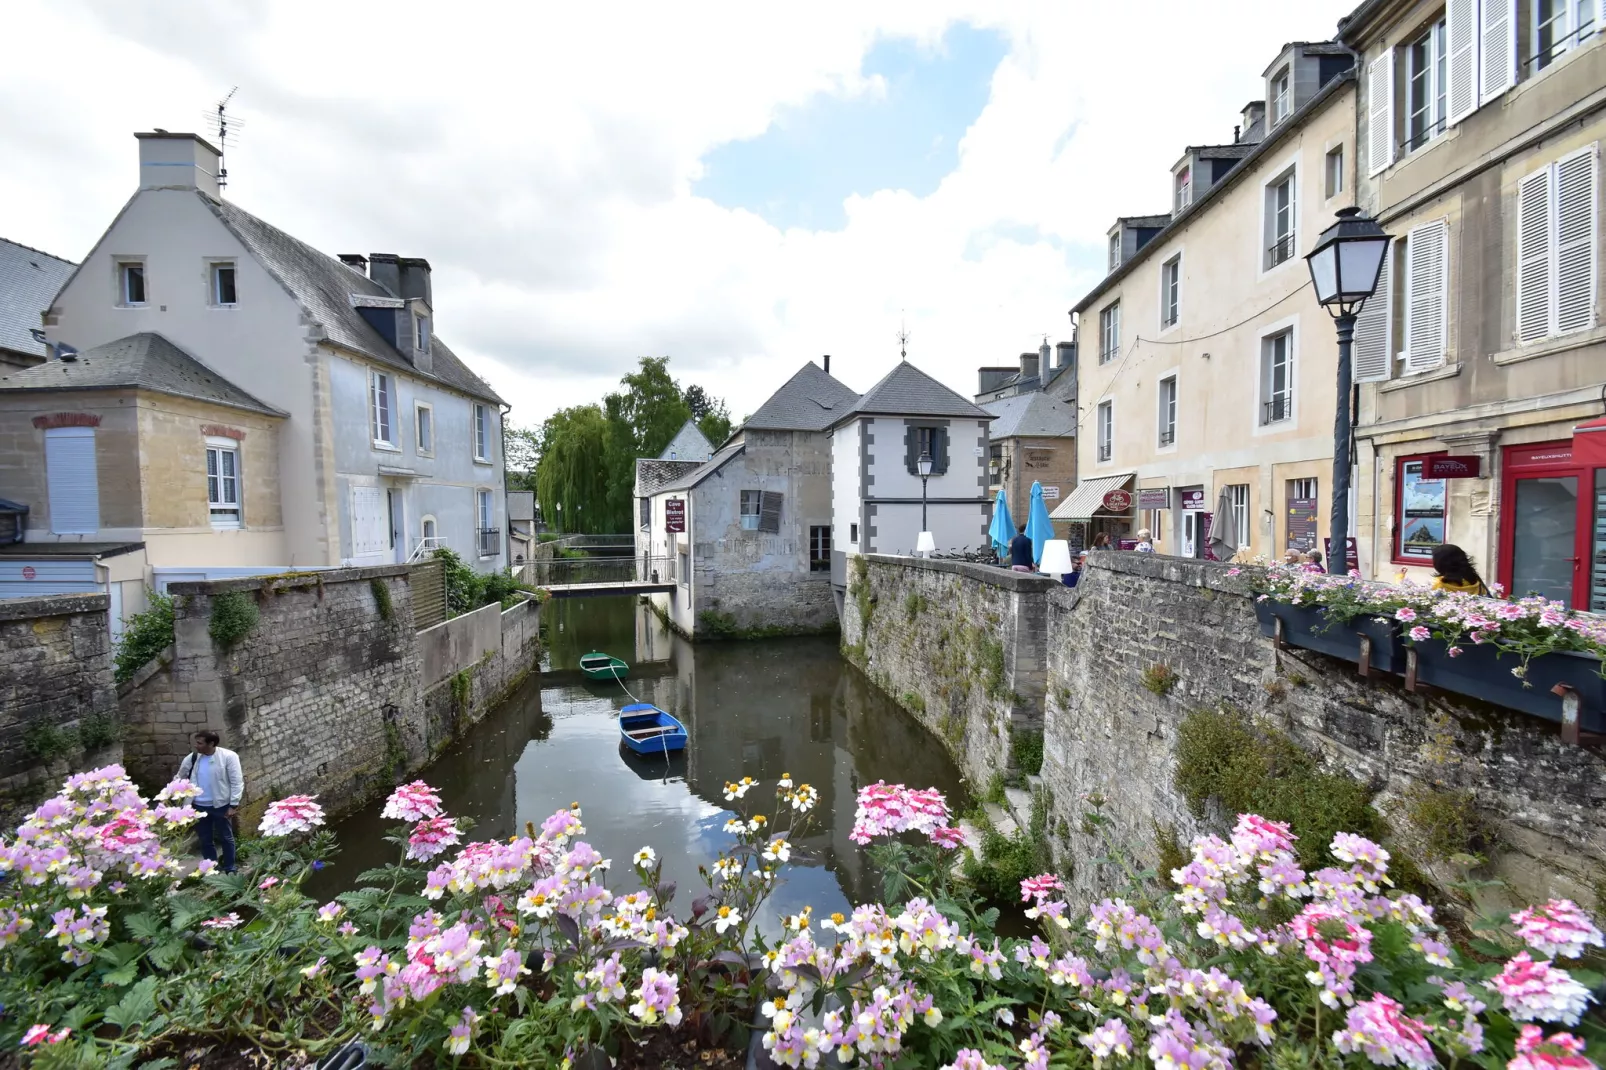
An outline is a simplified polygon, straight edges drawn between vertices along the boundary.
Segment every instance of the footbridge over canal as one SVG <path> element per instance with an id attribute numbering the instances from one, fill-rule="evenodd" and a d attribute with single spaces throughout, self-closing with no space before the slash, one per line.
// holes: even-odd
<path id="1" fill-rule="evenodd" d="M 611 555 L 553 559 L 532 562 L 533 582 L 548 591 L 553 598 L 616 596 L 674 592 L 677 588 L 672 559 L 646 556 L 639 557 Z"/>

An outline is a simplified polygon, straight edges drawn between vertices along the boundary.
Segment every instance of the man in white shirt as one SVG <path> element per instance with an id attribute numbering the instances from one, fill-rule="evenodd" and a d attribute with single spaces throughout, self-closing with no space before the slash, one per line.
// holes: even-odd
<path id="1" fill-rule="evenodd" d="M 193 735 L 194 751 L 181 762 L 177 776 L 195 784 L 201 792 L 192 805 L 202 813 L 196 827 L 203 859 L 217 860 L 217 843 L 222 847 L 222 872 L 233 873 L 236 869 L 236 850 L 231 818 L 235 815 L 243 795 L 243 777 L 237 753 L 219 746 L 220 736 L 216 731 L 204 730 Z"/>

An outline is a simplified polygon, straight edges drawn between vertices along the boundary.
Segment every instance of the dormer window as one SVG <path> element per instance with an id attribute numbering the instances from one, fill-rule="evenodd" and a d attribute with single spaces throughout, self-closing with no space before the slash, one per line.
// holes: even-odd
<path id="1" fill-rule="evenodd" d="M 1109 242 L 1109 270 L 1113 270 L 1120 266 L 1121 258 L 1121 246 L 1119 229 L 1118 231 L 1110 235 Z"/>
<path id="2" fill-rule="evenodd" d="M 428 315 L 414 314 L 414 346 L 416 351 L 428 355 L 430 348 L 430 321 Z"/>
<path id="3" fill-rule="evenodd" d="M 1184 167 L 1174 175 L 1174 205 L 1175 211 L 1180 212 L 1191 204 L 1191 167 Z"/>
<path id="4" fill-rule="evenodd" d="M 1273 76 L 1271 84 L 1271 120 L 1274 125 L 1286 119 L 1291 110 L 1290 71 L 1285 67 Z"/>

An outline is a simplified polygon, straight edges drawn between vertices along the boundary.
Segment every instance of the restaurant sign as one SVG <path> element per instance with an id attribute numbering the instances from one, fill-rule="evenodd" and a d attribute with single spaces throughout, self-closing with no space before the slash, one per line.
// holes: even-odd
<path id="1" fill-rule="evenodd" d="M 685 533 L 685 499 L 666 499 L 665 506 L 666 533 Z"/>
<path id="2" fill-rule="evenodd" d="M 1202 511 L 1206 508 L 1205 501 L 1205 492 L 1201 489 L 1185 490 L 1180 492 L 1180 508 L 1185 511 Z"/>
<path id="3" fill-rule="evenodd" d="M 1138 489 L 1138 507 L 1143 510 L 1170 509 L 1170 487 L 1165 487 L 1158 488 Z"/>
<path id="4" fill-rule="evenodd" d="M 1102 498 L 1102 507 L 1106 512 L 1119 515 L 1128 513 L 1131 509 L 1133 502 L 1133 496 L 1131 492 L 1123 489 L 1116 489 L 1107 492 Z"/>

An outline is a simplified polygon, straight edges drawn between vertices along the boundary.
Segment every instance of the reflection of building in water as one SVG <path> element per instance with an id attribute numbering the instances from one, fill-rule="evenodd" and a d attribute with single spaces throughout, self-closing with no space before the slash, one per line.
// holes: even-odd
<path id="1" fill-rule="evenodd" d="M 634 605 L 634 624 L 635 638 L 633 664 L 664 662 L 670 660 L 672 649 L 672 633 L 643 601 Z"/>

